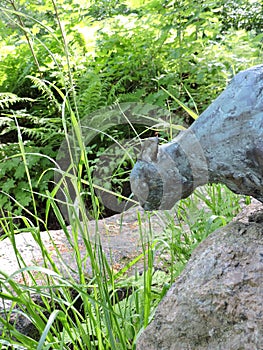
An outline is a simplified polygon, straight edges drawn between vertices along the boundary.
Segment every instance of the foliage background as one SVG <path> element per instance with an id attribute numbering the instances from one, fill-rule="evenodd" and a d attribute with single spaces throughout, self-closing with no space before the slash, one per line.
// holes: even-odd
<path id="1" fill-rule="evenodd" d="M 178 104 L 165 90 L 195 111 L 201 113 L 224 88 L 232 76 L 241 70 L 262 62 L 262 20 L 263 12 L 261 2 L 250 0 L 228 1 L 165 0 L 101 1 L 68 0 L 44 1 L 8 0 L 1 6 L 0 21 L 0 135 L 1 139 L 0 150 L 1 167 L 0 172 L 0 205 L 5 210 L 20 214 L 24 210 L 5 194 L 18 199 L 22 206 L 31 209 L 32 202 L 29 190 L 26 170 L 21 165 L 17 168 L 20 159 L 17 130 L 19 124 L 26 152 L 43 154 L 43 157 L 30 155 L 29 168 L 34 191 L 43 193 L 52 187 L 49 181 L 53 179 L 52 171 L 46 172 L 40 183 L 39 176 L 53 164 L 45 155 L 55 159 L 58 148 L 65 134 L 62 118 L 63 112 L 70 129 L 70 114 L 67 109 L 62 112 L 62 102 L 66 96 L 71 108 L 80 119 L 85 118 L 98 109 L 119 102 L 135 102 L 148 103 L 169 109 L 175 116 L 187 125 L 193 121 Z M 93 162 L 106 147 L 109 139 L 101 134 L 88 149 Z M 45 198 L 35 195 L 39 206 L 39 215 L 45 215 Z M 121 139 L 128 133 L 120 127 L 111 131 Z M 122 186 L 115 187 L 116 191 L 130 192 Z M 168 131 L 162 135 L 167 139 L 171 136 Z M 132 164 L 125 164 L 125 170 L 130 169 Z"/>

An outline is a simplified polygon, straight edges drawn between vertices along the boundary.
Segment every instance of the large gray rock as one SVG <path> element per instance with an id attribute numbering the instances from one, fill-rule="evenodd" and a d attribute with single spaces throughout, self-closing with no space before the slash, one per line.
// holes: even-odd
<path id="1" fill-rule="evenodd" d="M 89 236 L 91 242 L 97 242 L 99 233 L 103 251 L 110 266 L 117 272 L 143 252 L 140 229 L 147 243 L 147 234 L 149 234 L 149 216 L 143 212 L 141 208 L 131 208 L 126 212 L 96 221 L 89 221 L 87 229 Z M 19 271 L 21 266 L 35 267 L 37 268 L 30 271 L 38 285 L 42 285 L 47 283 L 51 283 L 52 279 L 47 281 L 47 277 L 45 273 L 41 274 L 37 267 L 44 265 L 42 250 L 37 241 L 33 231 L 23 233 L 8 237 L 0 241 L 0 291 L 11 290 L 12 284 L 4 276 L 12 276 L 11 279 L 22 284 L 26 283 L 30 286 L 33 281 L 26 272 L 22 275 Z M 74 229 L 69 226 L 67 228 L 68 236 L 63 229 L 59 230 L 40 232 L 39 236 L 49 255 L 54 261 L 62 276 L 66 279 L 74 280 L 79 284 L 79 277 L 78 266 L 73 238 Z M 30 317 L 25 316 L 19 307 L 14 307 L 11 301 L 0 298 L 0 316 L 9 318 L 11 324 L 14 324 L 17 331 L 34 339 L 39 339 L 40 335 L 34 324 L 31 321 Z M 83 262 L 83 268 L 88 282 L 94 275 L 94 271 L 90 260 L 87 256 L 87 248 L 84 239 L 83 233 L 79 232 L 78 239 L 79 252 Z M 164 215 L 151 215 L 151 228 L 156 235 L 160 234 L 167 225 Z M 144 262 L 141 260 L 134 264 L 127 270 L 127 274 L 133 275 L 135 269 L 142 272 L 144 268 Z M 83 305 L 79 298 L 75 294 L 79 291 L 68 288 L 72 296 L 72 300 L 75 300 L 75 307 L 81 312 Z M 32 287 L 31 297 L 36 305 L 44 306 L 42 297 L 33 292 L 34 287 Z M 0 339 L 2 335 L 3 326 L 0 321 Z M 23 260 L 23 263 L 18 261 L 17 251 Z M 138 221 L 138 215 L 140 215 L 140 224 Z M 158 263 L 154 267 L 159 268 Z M 59 308 L 59 304 L 54 307 Z M 16 248 L 14 250 L 14 241 Z M 45 313 L 48 318 L 48 312 Z"/>
<path id="2" fill-rule="evenodd" d="M 223 228 L 216 231 L 197 247 L 185 269 L 158 307 L 153 321 L 142 334 L 138 341 L 137 350 L 233 350 L 263 350 L 263 208 L 260 204 L 255 212 L 248 218 L 247 214 L 242 214 L 238 221 L 232 223 Z"/>
<path id="3" fill-rule="evenodd" d="M 163 209 L 170 209 L 177 201 L 190 195 L 196 187 L 208 183 L 223 183 L 236 193 L 250 195 L 263 202 L 263 65 L 252 68 L 237 74 L 226 89 L 200 116 L 189 129 L 179 134 L 171 143 L 158 146 L 158 138 L 150 138 L 143 143 L 142 149 L 134 168 L 131 173 L 131 190 L 138 198 L 141 204 L 146 210 Z"/>

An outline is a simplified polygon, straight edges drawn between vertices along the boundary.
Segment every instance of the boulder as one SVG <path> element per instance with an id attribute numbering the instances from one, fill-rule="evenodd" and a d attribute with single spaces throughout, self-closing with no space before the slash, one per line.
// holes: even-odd
<path id="1" fill-rule="evenodd" d="M 253 213 L 247 209 L 235 221 L 213 233 L 196 248 L 185 269 L 159 305 L 156 312 L 154 319 L 144 331 L 138 340 L 136 350 L 143 350 L 211 350 L 258 350 L 263 349 L 263 206 L 259 202 L 253 207 Z"/>
<path id="2" fill-rule="evenodd" d="M 67 226 L 67 236 L 63 229 L 39 232 L 22 232 L 13 236 L 8 237 L 0 241 L 0 271 L 5 274 L 10 275 L 16 273 L 20 268 L 20 264 L 17 258 L 17 251 L 23 260 L 22 266 L 44 266 L 42 251 L 37 239 L 38 235 L 50 256 L 56 264 L 61 273 L 65 278 L 72 277 L 77 281 L 79 280 L 78 267 L 75 254 L 74 245 L 73 230 L 71 226 Z M 85 229 L 89 236 L 91 242 L 96 242 L 99 234 L 101 244 L 105 255 L 111 265 L 116 271 L 121 269 L 129 262 L 142 253 L 142 244 L 140 238 L 140 232 L 138 220 L 138 214 L 141 219 L 141 226 L 146 243 L 147 237 L 149 217 L 141 208 L 135 208 L 131 208 L 125 212 L 106 218 L 97 221 L 93 220 L 89 221 Z M 87 277 L 92 276 L 92 267 L 89 259 L 85 258 L 87 254 L 87 249 L 84 238 L 84 234 L 79 229 L 78 238 L 78 246 L 81 257 L 85 263 L 85 269 Z M 152 228 L 156 234 L 162 232 L 166 225 L 165 214 L 157 215 L 153 214 L 151 217 Z M 20 282 L 24 282 L 24 277 L 18 272 L 13 278 Z M 42 283 L 42 276 L 37 272 L 37 279 L 40 284 Z M 142 268 L 144 263 L 140 263 Z M 15 241 L 16 251 L 14 248 Z"/>
<path id="3" fill-rule="evenodd" d="M 72 277 L 79 284 L 79 279 L 78 266 L 73 241 L 73 227 L 67 226 L 67 236 L 63 230 L 42 231 L 38 235 L 33 231 L 12 235 L 0 241 L 0 291 L 10 290 L 12 283 L 6 281 L 8 276 L 14 281 L 31 286 L 33 284 L 44 285 L 48 282 L 45 273 L 41 274 L 37 268 L 45 266 L 41 249 L 36 238 L 41 239 L 42 243 L 63 277 L 67 280 L 72 281 Z M 100 240 L 104 254 L 109 264 L 114 271 L 117 272 L 140 255 L 143 251 L 143 244 L 147 244 L 149 232 L 149 216 L 140 208 L 131 208 L 126 212 L 96 221 L 91 219 L 86 228 L 91 242 L 98 240 L 98 233 L 100 236 Z M 11 301 L 0 298 L 0 314 L 3 318 L 8 316 L 10 324 L 14 324 L 17 331 L 34 339 L 39 339 L 40 335 L 29 317 L 25 316 L 19 307 L 14 307 Z M 84 239 L 83 233 L 79 232 L 78 237 L 78 242 L 79 252 L 83 262 L 83 269 L 88 282 L 95 275 L 89 258 L 87 258 L 87 248 Z M 161 233 L 166 226 L 165 215 L 151 215 L 151 227 L 155 234 Z M 127 274 L 133 275 L 135 270 L 143 271 L 144 267 L 144 262 L 140 259 L 128 269 Z M 74 306 L 80 313 L 82 308 L 82 300 L 75 295 L 76 290 L 69 288 L 70 293 L 74 296 L 71 300 L 75 300 Z M 35 304 L 44 307 L 42 297 L 35 293 L 32 288 L 31 297 Z M 26 273 L 21 273 L 20 268 L 25 266 L 35 268 L 30 272 L 34 276 L 35 282 L 33 283 L 32 278 Z M 0 337 L 1 339 L 3 326 L 0 321 Z M 24 263 L 17 258 L 18 253 Z M 146 240 L 142 243 L 141 236 Z M 138 221 L 138 216 L 140 216 L 140 224 Z M 16 251 L 14 248 L 15 241 Z"/>

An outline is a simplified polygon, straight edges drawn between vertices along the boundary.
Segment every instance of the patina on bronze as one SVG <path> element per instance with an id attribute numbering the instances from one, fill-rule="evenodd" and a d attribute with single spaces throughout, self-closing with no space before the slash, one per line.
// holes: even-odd
<path id="1" fill-rule="evenodd" d="M 177 137 L 167 144 L 158 145 L 158 137 L 150 138 L 143 142 L 141 152 L 130 176 L 131 188 L 145 210 L 170 209 L 179 200 L 188 196 L 199 186 L 208 183 L 223 183 L 235 193 L 252 196 L 263 203 L 263 64 L 238 73 L 231 81 L 227 88 L 200 116 L 187 130 L 180 133 Z"/>

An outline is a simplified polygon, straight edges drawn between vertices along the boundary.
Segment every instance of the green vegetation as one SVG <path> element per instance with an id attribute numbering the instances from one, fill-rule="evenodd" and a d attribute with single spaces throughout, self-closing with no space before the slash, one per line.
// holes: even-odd
<path id="1" fill-rule="evenodd" d="M 119 272 L 115 272 L 101 250 L 99 229 L 95 246 L 89 239 L 87 210 L 95 220 L 109 213 L 99 200 L 97 189 L 102 186 L 120 196 L 130 197 L 127 178 L 135 158 L 130 149 L 109 172 L 107 164 L 103 169 L 107 181 L 101 184 L 94 181 L 93 177 L 98 159 L 109 149 L 116 156 L 112 143 L 122 150 L 122 141 L 150 135 L 157 131 L 163 139 L 169 140 L 180 128 L 179 123 L 187 126 L 192 123 L 194 114 L 186 114 L 187 108 L 200 114 L 226 85 L 230 78 L 240 70 L 262 62 L 262 6 L 259 2 L 244 0 L 223 2 L 218 0 L 204 1 L 170 1 L 152 0 L 110 1 L 58 0 L 44 1 L 8 0 L 0 6 L 0 209 L 1 239 L 8 237 L 11 241 L 24 277 L 23 284 L 16 280 L 19 271 L 10 277 L 0 271 L 1 299 L 10 302 L 10 307 L 0 312 L 0 349 L 135 349 L 137 337 L 151 319 L 157 305 L 183 268 L 195 246 L 214 230 L 230 221 L 240 208 L 240 198 L 222 186 L 215 185 L 200 189 L 190 198 L 180 202 L 173 212 L 166 213 L 166 230 L 156 237 L 151 230 L 151 218 L 149 214 L 147 231 L 140 227 L 143 254 L 132 261 Z M 53 221 L 61 227 L 74 248 L 79 280 L 65 279 L 40 238 L 39 231 L 52 228 Z M 165 123 L 148 108 L 146 114 L 153 119 L 150 124 L 106 123 L 104 111 L 110 111 L 113 105 L 123 111 L 124 103 L 156 106 L 169 111 L 169 123 Z M 16 248 L 14 235 L 29 230 L 41 249 L 45 267 L 27 267 Z M 53 183 L 56 158 L 63 140 L 69 140 L 70 131 L 81 157 L 78 162 L 70 161 L 71 172 L 62 172 L 63 180 Z M 31 320 L 37 331 L 30 336 L 25 335 L 9 322 L 12 312 L 23 314 Z M 78 212 L 67 190 L 68 183 L 63 187 L 69 214 L 66 222 L 61 213 L 61 206 L 56 197 L 65 179 L 69 180 L 76 193 Z M 86 276 L 77 241 L 79 233 L 83 237 L 92 272 L 90 276 Z M 139 259 L 145 259 L 144 272 L 127 278 L 127 270 Z M 85 127 L 96 129 L 94 135 L 86 140 L 82 136 L 81 122 L 86 122 Z M 155 271 L 154 266 L 159 255 L 157 251 L 170 258 L 163 261 L 163 270 Z M 36 293 L 41 300 L 41 304 L 32 299 L 31 293 Z M 39 285 L 37 276 L 43 275 L 43 285 Z M 67 224 L 72 226 L 72 238 L 68 232 Z"/>
<path id="2" fill-rule="evenodd" d="M 14 157 L 19 161 L 19 151 L 16 128 L 18 123 L 27 151 L 55 158 L 65 134 L 65 128 L 71 129 L 70 112 L 74 112 L 78 120 L 89 119 L 91 114 L 101 108 L 124 102 L 146 103 L 167 109 L 175 116 L 171 123 L 178 123 L 179 119 L 189 125 L 193 120 L 179 104 L 178 100 L 194 111 L 201 113 L 226 85 L 229 79 L 240 70 L 262 62 L 262 6 L 259 2 L 243 0 L 224 3 L 218 0 L 208 2 L 198 1 L 73 1 L 60 0 L 32 2 L 20 0 L 8 0 L 0 9 L 0 55 L 1 59 L 0 76 L 0 104 L 1 112 L 0 127 L 1 139 L 0 160 L 4 169 L 1 169 L 0 187 L 9 191 L 16 187 L 16 195 L 22 199 L 24 207 L 33 210 L 30 194 L 22 189 L 28 181 L 26 172 L 19 170 L 13 179 L 6 173 L 15 168 Z M 41 193 L 52 189 L 50 184 L 38 184 L 40 174 L 53 164 L 36 155 L 30 161 L 38 166 L 31 174 L 34 190 Z M 95 161 L 109 145 L 109 138 L 102 133 L 86 147 L 91 151 L 90 161 Z M 0 204 L 3 209 L 20 215 L 22 209 L 0 192 Z M 122 125 L 113 127 L 113 136 L 119 140 L 127 138 L 127 128 Z M 40 216 L 45 216 L 45 199 L 34 198 L 41 205 Z M 113 189 L 127 196 L 128 192 L 121 184 Z M 52 180 L 52 172 L 45 174 L 45 181 Z M 171 137 L 169 133 L 163 133 L 165 139 Z M 134 133 L 129 133 L 129 138 L 135 137 Z M 132 167 L 130 162 L 126 168 Z"/>

